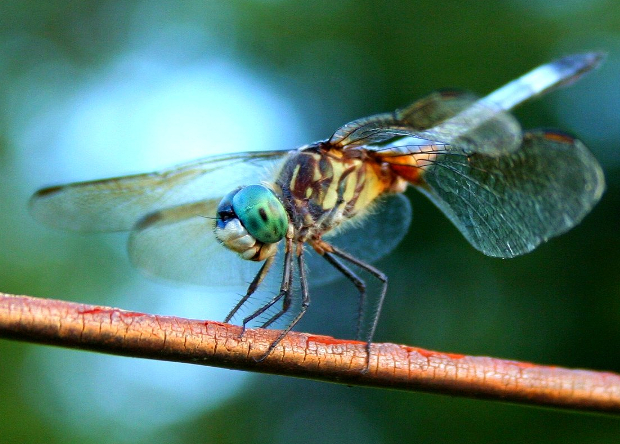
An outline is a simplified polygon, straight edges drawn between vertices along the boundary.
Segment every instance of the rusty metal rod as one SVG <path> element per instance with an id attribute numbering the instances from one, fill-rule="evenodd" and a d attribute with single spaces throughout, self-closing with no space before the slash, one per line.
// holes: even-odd
<path id="1" fill-rule="evenodd" d="M 337 383 L 429 392 L 542 406 L 620 414 L 620 375 L 614 373 L 571 369 L 498 359 L 437 352 L 418 348 L 386 343 L 372 345 L 368 371 L 366 367 L 365 343 L 303 333 L 290 332 L 264 361 L 257 362 L 280 332 L 274 330 L 248 329 L 241 335 L 241 327 L 223 323 L 144 314 L 113 308 L 0 293 L 0 338 L 12 339 L 127 356 L 197 364 L 308 378 Z"/>

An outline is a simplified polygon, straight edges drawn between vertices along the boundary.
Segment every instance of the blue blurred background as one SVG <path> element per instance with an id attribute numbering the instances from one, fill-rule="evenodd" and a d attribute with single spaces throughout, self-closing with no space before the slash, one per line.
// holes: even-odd
<path id="1" fill-rule="evenodd" d="M 578 134 L 604 166 L 609 187 L 601 202 L 579 227 L 519 259 L 490 259 L 475 251 L 436 208 L 413 190 L 408 192 L 414 207 L 414 221 L 404 242 L 377 265 L 391 276 L 391 285 L 376 339 L 459 353 L 488 355 L 543 363 L 620 372 L 620 8 L 615 0 L 506 0 L 494 2 L 416 1 L 396 0 L 389 2 L 251 0 L 155 2 L 3 0 L 0 11 L 0 291 L 65 299 L 155 313 L 222 320 L 236 299 L 209 297 L 204 289 L 148 280 L 128 264 L 124 235 L 81 235 L 54 231 L 34 222 L 27 212 L 28 197 L 41 186 L 153 170 L 209 154 L 256 149 L 288 149 L 329 136 L 338 126 L 352 119 L 401 107 L 437 88 L 458 87 L 484 94 L 538 65 L 562 55 L 591 49 L 610 52 L 604 67 L 574 86 L 516 110 L 525 127 L 557 127 Z M 357 388 L 203 367 L 108 356 L 0 340 L 0 442 L 31 443 L 174 443 L 197 442 L 232 443 L 321 443 L 483 442 L 608 443 L 620 440 L 620 423 L 611 418 L 433 395 Z M 344 281 L 313 291 L 313 304 L 300 329 L 345 337 L 354 335 L 355 291 Z"/>

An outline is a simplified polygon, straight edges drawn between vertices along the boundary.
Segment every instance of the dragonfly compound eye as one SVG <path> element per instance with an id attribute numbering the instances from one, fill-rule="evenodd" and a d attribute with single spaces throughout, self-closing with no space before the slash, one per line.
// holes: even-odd
<path id="1" fill-rule="evenodd" d="M 217 210 L 216 227 L 220 229 L 224 229 L 227 223 L 232 219 L 237 218 L 232 205 L 232 200 L 234 196 L 241 188 L 238 188 L 225 195 L 218 206 Z"/>
<path id="2" fill-rule="evenodd" d="M 249 234 L 253 236 L 257 241 L 268 244 L 277 242 L 285 236 L 288 229 L 288 217 L 283 205 L 271 190 L 261 185 L 250 185 L 239 190 L 232 198 L 232 206 L 235 213 Z"/>

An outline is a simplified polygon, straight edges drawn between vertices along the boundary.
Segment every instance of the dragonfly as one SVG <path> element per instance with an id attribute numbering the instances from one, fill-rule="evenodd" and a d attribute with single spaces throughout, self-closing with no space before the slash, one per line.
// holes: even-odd
<path id="1" fill-rule="evenodd" d="M 544 64 L 480 99 L 470 92 L 447 90 L 435 92 L 402 109 L 355 120 L 337 129 L 330 138 L 295 149 L 216 155 L 157 172 L 49 187 L 34 193 L 29 206 L 35 218 L 54 227 L 80 231 L 130 231 L 128 250 L 133 264 L 153 275 L 203 285 L 244 282 L 248 289 L 224 321 L 228 323 L 262 286 L 276 286 L 265 301 L 242 320 L 243 329 L 257 319 L 265 329 L 287 314 L 286 324 L 261 359 L 267 357 L 307 311 L 310 304 L 308 273 L 316 272 L 317 281 L 338 273 L 348 279 L 359 292 L 357 340 L 365 339 L 368 355 L 388 286 L 387 275 L 369 263 L 392 251 L 407 231 L 412 213 L 403 192 L 411 185 L 429 198 L 453 223 L 471 245 L 489 257 L 509 258 L 521 255 L 578 224 L 600 199 L 606 185 L 600 164 L 582 142 L 564 132 L 553 130 L 524 131 L 510 110 L 525 101 L 574 82 L 599 65 L 605 54 L 591 52 L 571 55 Z M 374 279 L 380 289 L 370 326 L 362 333 L 362 311 L 366 300 L 368 278 Z"/>

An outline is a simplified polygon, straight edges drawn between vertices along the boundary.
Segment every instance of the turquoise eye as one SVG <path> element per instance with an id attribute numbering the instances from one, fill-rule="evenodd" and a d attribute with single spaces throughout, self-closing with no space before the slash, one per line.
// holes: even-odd
<path id="1" fill-rule="evenodd" d="M 232 205 L 234 212 L 250 235 L 260 242 L 265 243 L 274 243 L 279 241 L 285 236 L 288 229 L 288 216 L 282 204 L 271 190 L 261 185 L 250 185 L 239 190 L 232 199 Z"/>

